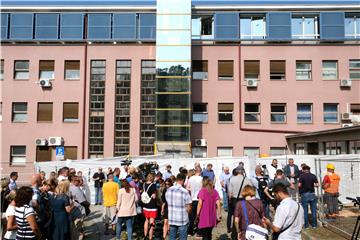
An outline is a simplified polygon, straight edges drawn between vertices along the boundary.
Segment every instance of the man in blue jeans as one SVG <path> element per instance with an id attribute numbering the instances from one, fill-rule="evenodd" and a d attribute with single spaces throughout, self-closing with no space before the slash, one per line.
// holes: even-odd
<path id="1" fill-rule="evenodd" d="M 99 167 L 98 172 L 94 173 L 93 177 L 95 190 L 95 205 L 101 205 L 102 203 L 102 189 L 103 183 L 105 179 L 105 176 L 103 172 L 102 173 L 102 168 L 100 168 Z"/>
<path id="2" fill-rule="evenodd" d="M 226 185 L 229 180 L 231 176 L 231 175 L 229 171 L 229 167 L 225 166 L 223 169 L 223 173 L 220 176 L 220 183 L 222 188 L 223 198 L 223 208 L 226 213 L 228 210 L 228 200 L 227 187 Z"/>
<path id="3" fill-rule="evenodd" d="M 314 228 L 318 227 L 317 226 L 317 219 L 316 212 L 317 200 L 316 196 L 314 192 L 314 187 L 318 187 L 319 186 L 317 178 L 314 174 L 310 173 L 310 167 L 306 165 L 302 168 L 303 172 L 300 176 L 299 181 L 299 191 L 301 198 L 301 203 L 303 207 L 304 211 L 304 227 L 307 228 L 309 227 L 308 206 L 310 203 L 311 214 L 312 218 L 311 225 Z"/>
<path id="4" fill-rule="evenodd" d="M 173 240 L 177 239 L 176 236 L 179 230 L 179 240 L 186 240 L 188 231 L 189 218 L 188 216 L 191 211 L 191 197 L 188 191 L 183 187 L 186 177 L 183 173 L 179 173 L 176 178 L 176 184 L 168 189 L 165 196 L 168 206 L 168 217 L 170 228 L 169 240 Z"/>

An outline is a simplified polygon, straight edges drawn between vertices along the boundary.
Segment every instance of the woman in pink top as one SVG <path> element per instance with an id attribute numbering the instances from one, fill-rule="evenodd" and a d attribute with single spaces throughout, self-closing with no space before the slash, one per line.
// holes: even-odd
<path id="1" fill-rule="evenodd" d="M 199 228 L 203 240 L 212 240 L 212 230 L 217 224 L 217 223 L 221 221 L 221 213 L 220 200 L 218 192 L 214 188 L 213 182 L 207 177 L 203 177 L 203 186 L 198 195 L 199 202 L 197 208 L 197 217 L 199 220 L 198 228 Z"/>
<path id="2" fill-rule="evenodd" d="M 135 188 L 130 187 L 129 183 L 125 180 L 124 179 L 121 183 L 122 188 L 119 190 L 117 204 L 117 215 L 118 219 L 116 229 L 116 239 L 121 239 L 121 232 L 122 224 L 126 222 L 127 232 L 127 236 L 128 240 L 132 240 L 132 235 L 134 218 L 137 214 L 136 209 L 136 203 L 138 199 Z"/>

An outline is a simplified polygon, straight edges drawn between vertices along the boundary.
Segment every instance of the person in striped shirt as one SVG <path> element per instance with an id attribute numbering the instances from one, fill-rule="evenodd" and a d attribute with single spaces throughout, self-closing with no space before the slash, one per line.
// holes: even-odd
<path id="1" fill-rule="evenodd" d="M 41 238 L 41 233 L 36 221 L 36 214 L 33 208 L 29 206 L 29 202 L 32 200 L 33 194 L 33 189 L 25 186 L 20 188 L 17 192 L 15 199 L 16 207 L 15 217 L 18 228 L 16 238 L 18 240 L 29 240 L 34 239 Z"/>

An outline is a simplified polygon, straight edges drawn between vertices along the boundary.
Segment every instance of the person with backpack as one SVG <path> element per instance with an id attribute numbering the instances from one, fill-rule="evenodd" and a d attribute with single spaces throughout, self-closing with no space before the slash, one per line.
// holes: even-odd
<path id="1" fill-rule="evenodd" d="M 262 222 L 273 231 L 272 240 L 301 240 L 301 232 L 304 222 L 304 211 L 301 205 L 292 199 L 289 194 L 286 186 L 282 183 L 278 183 L 274 185 L 273 190 L 275 197 L 280 203 L 276 210 L 273 223 L 268 219 L 263 216 Z"/>
<path id="2" fill-rule="evenodd" d="M 155 220 L 157 216 L 157 211 L 156 190 L 157 192 L 156 184 L 154 184 L 155 177 L 153 173 L 149 173 L 146 178 L 146 181 L 143 186 L 143 191 L 141 195 L 141 199 L 143 210 L 143 214 L 145 218 L 144 227 L 144 235 L 145 239 L 149 234 L 149 240 L 153 239 L 153 235 L 155 226 Z"/>
<path id="3" fill-rule="evenodd" d="M 264 224 L 262 223 L 262 219 L 265 215 L 264 208 L 263 204 L 261 200 L 255 198 L 256 193 L 256 189 L 252 186 L 246 185 L 241 192 L 242 200 L 237 203 L 234 214 L 235 220 L 235 225 L 239 240 L 254 239 L 260 240 L 263 239 L 265 240 L 267 235 L 267 231 L 264 227 Z M 250 235 L 254 236 L 251 238 L 248 236 Z"/>
<path id="4" fill-rule="evenodd" d="M 270 218 L 269 198 L 267 196 L 265 193 L 265 190 L 269 183 L 268 176 L 264 176 L 262 168 L 260 165 L 257 165 L 255 169 L 255 177 L 254 175 L 251 179 L 251 181 L 253 185 L 256 189 L 256 198 L 260 199 L 262 201 L 265 212 L 265 216 L 268 218 Z"/>

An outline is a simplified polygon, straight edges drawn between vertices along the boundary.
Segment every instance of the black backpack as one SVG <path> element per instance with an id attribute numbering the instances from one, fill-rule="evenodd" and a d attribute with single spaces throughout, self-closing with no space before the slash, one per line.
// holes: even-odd
<path id="1" fill-rule="evenodd" d="M 267 186 L 268 186 L 267 180 L 268 179 L 264 177 L 262 178 L 256 177 L 256 179 L 258 182 L 258 192 L 260 199 L 264 201 L 267 200 L 267 197 L 264 191 Z"/>

